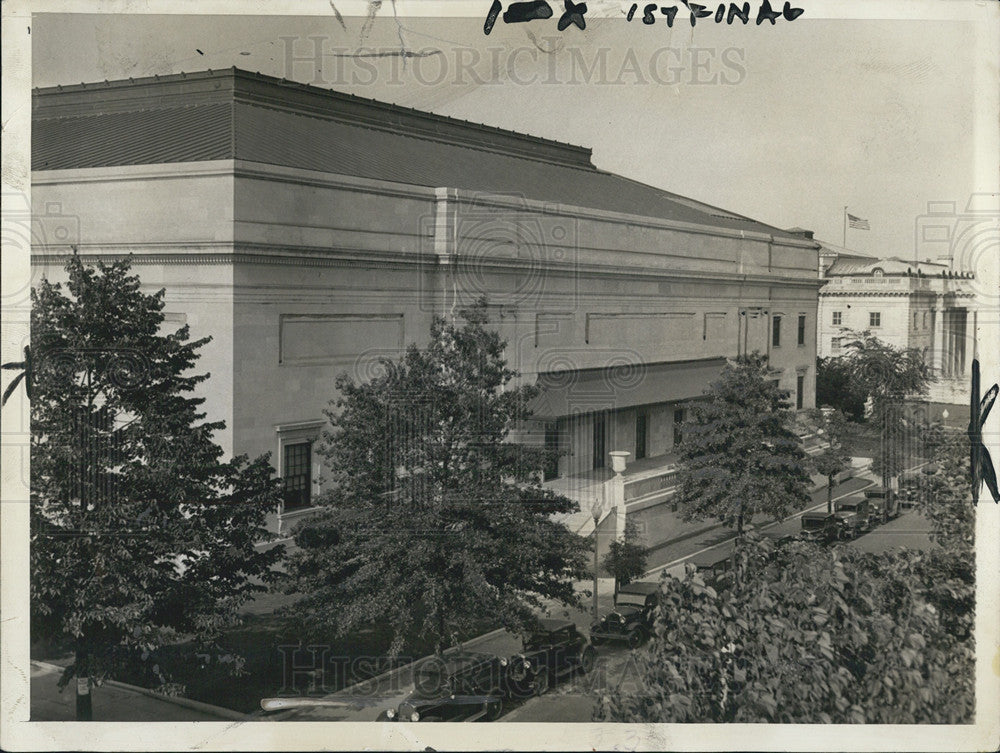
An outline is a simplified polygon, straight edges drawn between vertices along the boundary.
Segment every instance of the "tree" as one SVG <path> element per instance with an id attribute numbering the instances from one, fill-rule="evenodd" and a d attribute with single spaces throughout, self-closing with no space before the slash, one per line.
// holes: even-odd
<path id="1" fill-rule="evenodd" d="M 930 369 L 919 349 L 914 348 L 900 349 L 883 342 L 866 330 L 846 345 L 848 353 L 844 358 L 855 391 L 871 400 L 872 411 L 868 421 L 879 429 L 880 439 L 879 451 L 873 463 L 873 470 L 881 475 L 883 487 L 890 488 L 892 478 L 898 475 L 905 467 L 904 439 L 911 430 L 905 418 L 905 399 L 924 395 L 931 380 Z"/>
<path id="2" fill-rule="evenodd" d="M 541 607 L 543 598 L 576 605 L 572 581 L 585 575 L 589 544 L 551 517 L 577 510 L 577 503 L 540 486 L 538 475 L 549 453 L 511 440 L 511 435 L 530 414 L 527 406 L 537 390 L 509 385 L 517 375 L 504 361 L 505 341 L 488 326 L 485 302 L 460 311 L 461 323 L 435 317 L 428 348 L 410 346 L 399 361 L 382 361 L 383 374 L 362 385 L 341 374 L 336 383 L 340 396 L 326 412 L 333 429 L 325 433 L 320 451 L 329 466 L 332 488 L 319 502 L 322 510 L 299 527 L 294 537 L 301 550 L 290 558 L 288 591 L 305 594 L 292 608 L 307 634 L 344 636 L 375 623 L 391 632 L 390 654 L 396 655 L 417 637 L 430 640 L 438 653 L 488 617 L 515 631 L 533 622 L 532 607 Z"/>
<path id="3" fill-rule="evenodd" d="M 792 507 L 809 501 L 806 461 L 798 436 L 790 429 L 791 413 L 788 409 L 787 394 L 770 379 L 765 359 L 758 352 L 726 364 L 718 380 L 709 386 L 706 400 L 692 404 L 690 420 L 685 422 L 684 440 L 679 449 L 678 490 L 676 499 L 686 519 L 716 517 L 727 526 L 734 526 L 741 537 L 745 523 L 758 513 L 780 518 Z"/>
<path id="4" fill-rule="evenodd" d="M 33 638 L 70 644 L 76 658 L 59 683 L 78 678 L 77 718 L 92 718 L 90 688 L 112 673 L 116 666 L 186 633 L 203 646 L 216 641 L 221 629 L 235 621 L 239 607 L 264 587 L 283 548 L 262 552 L 254 545 L 267 539 L 264 518 L 281 499 L 266 456 L 250 462 L 243 456 L 225 462 L 211 435 L 225 425 L 204 420 L 203 399 L 190 395 L 209 376 L 191 374 L 205 340 L 190 341 L 187 326 L 171 334 L 161 334 L 164 291 L 145 295 L 127 260 L 88 269 L 75 254 L 67 263 L 67 289 L 44 280 L 32 293 L 31 448 L 31 623 Z"/>
<path id="5" fill-rule="evenodd" d="M 614 593 L 616 597 L 620 587 L 631 582 L 645 573 L 648 550 L 641 542 L 641 537 L 636 523 L 633 519 L 626 517 L 623 539 L 611 543 L 602 561 L 603 567 L 614 576 Z"/>
<path id="6" fill-rule="evenodd" d="M 816 384 L 816 405 L 821 406 L 829 406 L 839 411 L 851 420 L 857 422 L 863 422 L 866 397 L 857 393 L 856 386 L 851 378 L 851 371 L 847 360 L 842 357 L 819 357 L 817 361 Z"/>
<path id="7" fill-rule="evenodd" d="M 925 446 L 935 461 L 901 485 L 901 493 L 931 525 L 930 538 L 939 546 L 929 552 L 921 566 L 921 575 L 930 600 L 938 609 L 950 632 L 959 640 L 971 640 L 975 611 L 975 566 L 974 549 L 976 506 L 969 487 L 970 463 L 967 438 L 964 433 L 948 431 L 938 423 L 935 431 L 929 432 L 930 441 Z"/>
<path id="8" fill-rule="evenodd" d="M 828 512 L 833 512 L 832 494 L 836 476 L 851 466 L 852 455 L 844 443 L 853 435 L 853 428 L 851 424 L 841 412 L 836 410 L 817 410 L 809 411 L 808 419 L 823 444 L 820 451 L 808 457 L 811 467 L 827 479 L 827 502 Z"/>
<path id="9" fill-rule="evenodd" d="M 594 721 L 658 723 L 968 723 L 974 714 L 974 654 L 970 639 L 960 640 L 952 634 L 926 587 L 922 553 L 903 550 L 875 555 L 796 542 L 778 546 L 751 533 L 736 546 L 741 587 L 725 578 L 717 589 L 709 586 L 690 568 L 682 580 L 666 575 L 661 583 L 661 601 L 648 651 L 635 657 L 633 684 L 598 697 Z"/>

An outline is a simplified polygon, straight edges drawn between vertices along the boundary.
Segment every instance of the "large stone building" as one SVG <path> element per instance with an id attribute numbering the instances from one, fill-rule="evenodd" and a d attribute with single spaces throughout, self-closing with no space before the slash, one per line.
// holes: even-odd
<path id="1" fill-rule="evenodd" d="M 821 357 L 842 356 L 853 333 L 868 331 L 884 342 L 898 348 L 915 348 L 922 353 L 935 378 L 928 397 L 933 402 L 967 405 L 969 369 L 976 346 L 977 308 L 972 287 L 973 272 L 965 270 L 956 270 L 946 261 L 909 261 L 898 258 L 873 258 L 823 243 L 821 251 L 821 273 L 826 281 L 819 294 L 818 353 Z"/>
<path id="2" fill-rule="evenodd" d="M 319 490 L 320 465 L 313 450 L 339 371 L 365 380 L 381 356 L 395 356 L 409 343 L 425 343 L 432 315 L 448 313 L 458 303 L 487 295 L 492 321 L 506 337 L 508 359 L 526 381 L 542 385 L 532 437 L 565 449 L 551 481 L 590 477 L 605 465 L 609 450 L 624 450 L 647 475 L 666 465 L 680 432 L 686 402 L 701 395 L 727 359 L 755 349 L 768 354 L 774 377 L 800 409 L 814 406 L 817 294 L 817 244 L 810 240 L 595 168 L 591 150 L 231 69 L 35 90 L 33 102 L 32 167 L 33 207 L 40 230 L 53 217 L 70 218 L 71 235 L 48 239 L 32 252 L 36 273 L 58 278 L 65 255 L 75 246 L 85 261 L 133 254 L 135 270 L 149 289 L 166 288 L 168 324 L 188 323 L 194 337 L 213 336 L 198 366 L 212 375 L 205 387 L 208 412 L 228 426 L 218 439 L 228 453 L 271 453 L 287 487 L 283 522 L 307 509 Z"/>

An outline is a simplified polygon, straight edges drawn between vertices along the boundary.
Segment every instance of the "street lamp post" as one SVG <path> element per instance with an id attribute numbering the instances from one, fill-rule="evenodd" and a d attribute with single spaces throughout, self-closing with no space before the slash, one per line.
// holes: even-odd
<path id="1" fill-rule="evenodd" d="M 598 571 L 599 567 L 598 550 L 598 526 L 604 510 L 604 502 L 603 495 L 595 495 L 591 502 L 591 512 L 594 522 L 594 558 L 593 581 L 593 618 L 595 622 L 599 619 L 598 596 Z"/>

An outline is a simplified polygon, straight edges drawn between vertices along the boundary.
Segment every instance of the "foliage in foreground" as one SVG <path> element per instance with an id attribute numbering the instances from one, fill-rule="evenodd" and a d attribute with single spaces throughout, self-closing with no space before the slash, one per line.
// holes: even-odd
<path id="1" fill-rule="evenodd" d="M 62 682 L 74 674 L 92 684 L 106 676 L 131 655 L 145 654 L 185 633 L 200 644 L 212 644 L 253 594 L 263 591 L 283 548 L 263 552 L 254 545 L 266 540 L 265 517 L 279 502 L 279 489 L 266 455 L 250 463 L 245 456 L 225 462 L 211 435 L 224 424 L 204 421 L 203 399 L 191 395 L 208 376 L 191 373 L 205 340 L 190 342 L 186 326 L 173 333 L 162 333 L 164 293 L 144 294 L 127 260 L 88 269 L 75 255 L 67 262 L 68 282 L 65 287 L 45 280 L 32 292 L 31 449 L 31 626 L 33 638 L 71 647 L 77 657 Z"/>
<path id="2" fill-rule="evenodd" d="M 903 494 L 931 524 L 932 547 L 926 551 L 899 549 L 875 555 L 840 546 L 830 548 L 797 542 L 778 544 L 749 535 L 737 549 L 739 580 L 728 574 L 715 591 L 691 571 L 681 580 L 667 576 L 662 583 L 664 598 L 656 621 L 655 636 L 641 662 L 636 690 L 600 697 L 594 719 L 625 722 L 967 723 L 973 721 L 975 666 L 975 567 L 973 545 L 975 513 L 968 486 L 968 447 L 962 435 L 936 432 L 932 448 L 938 463 L 903 485 Z"/>
<path id="3" fill-rule="evenodd" d="M 334 489 L 321 500 L 322 510 L 300 526 L 295 537 L 301 550 L 290 558 L 288 592 L 306 594 L 291 610 L 307 634 L 343 636 L 376 622 L 390 626 L 395 636 L 389 653 L 398 654 L 412 635 L 431 639 L 439 653 L 485 614 L 512 630 L 531 623 L 544 598 L 575 605 L 572 581 L 585 575 L 589 543 L 551 518 L 577 509 L 577 503 L 541 487 L 538 478 L 547 456 L 545 449 L 511 442 L 511 434 L 528 415 L 534 388 L 509 386 L 517 374 L 504 362 L 504 341 L 488 325 L 484 302 L 461 312 L 463 323 L 434 318 L 429 348 L 410 347 L 400 361 L 383 361 L 384 374 L 360 386 L 343 375 L 335 383 L 341 395 L 326 413 L 333 427 L 320 451 L 327 458 Z"/>
<path id="4" fill-rule="evenodd" d="M 944 568 L 955 565 L 964 555 L 937 550 L 925 553 L 904 550 L 875 555 L 798 543 L 778 547 L 749 535 L 739 549 L 740 589 L 730 580 L 716 591 L 691 572 L 682 580 L 667 576 L 662 583 L 663 598 L 650 647 L 640 658 L 636 689 L 601 696 L 594 712 L 596 721 L 636 722 L 899 723 L 970 723 L 974 710 L 974 646 L 968 633 L 932 592 Z M 971 583 L 951 577 L 965 596 L 971 596 Z M 965 599 L 965 621 L 971 622 L 971 600 Z"/>

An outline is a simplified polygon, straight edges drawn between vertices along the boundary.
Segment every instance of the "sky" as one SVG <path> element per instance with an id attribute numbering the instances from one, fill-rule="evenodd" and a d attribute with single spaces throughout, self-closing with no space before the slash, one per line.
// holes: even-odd
<path id="1" fill-rule="evenodd" d="M 479 18 L 394 18 L 388 3 L 372 18 L 330 13 L 323 16 L 35 15 L 32 30 L 32 80 L 35 87 L 235 67 L 590 147 L 597 167 L 784 228 L 800 226 L 837 245 L 844 241 L 844 209 L 870 223 L 870 231 L 848 229 L 845 245 L 869 254 L 910 259 L 921 253 L 914 227 L 931 202 L 955 202 L 959 211 L 977 190 L 976 161 L 982 154 L 983 134 L 973 126 L 985 100 L 972 73 L 984 53 L 972 22 L 941 20 L 839 20 L 810 18 L 808 0 L 802 17 L 768 26 L 700 22 L 692 29 L 683 6 L 671 29 L 660 15 L 654 25 L 641 24 L 641 7 L 631 23 L 620 18 L 588 18 L 586 30 L 555 28 L 562 3 L 552 3 L 557 16 L 524 24 L 496 23 L 489 36 L 482 33 L 488 2 Z"/>

